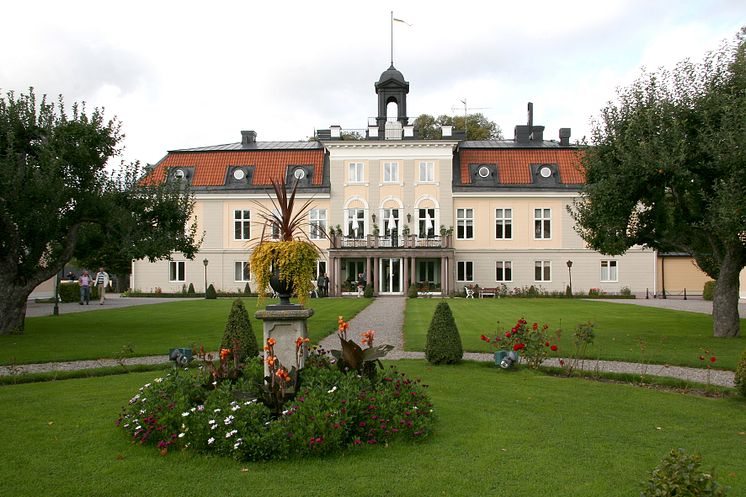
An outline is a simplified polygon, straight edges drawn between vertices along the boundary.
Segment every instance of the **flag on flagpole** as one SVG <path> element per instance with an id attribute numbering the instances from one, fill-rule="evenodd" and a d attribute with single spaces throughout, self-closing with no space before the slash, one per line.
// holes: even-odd
<path id="1" fill-rule="evenodd" d="M 392 18 L 392 20 L 398 22 L 403 23 L 410 27 L 414 26 L 413 25 L 403 20 L 396 18 Z"/>

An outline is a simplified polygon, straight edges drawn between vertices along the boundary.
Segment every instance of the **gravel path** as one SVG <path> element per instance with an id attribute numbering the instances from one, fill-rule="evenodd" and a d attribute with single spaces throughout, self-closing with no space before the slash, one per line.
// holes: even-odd
<path id="1" fill-rule="evenodd" d="M 413 359 L 424 359 L 424 352 L 404 352 L 403 326 L 406 298 L 400 297 L 378 297 L 349 322 L 348 337 L 360 343 L 360 333 L 372 329 L 376 331 L 375 343 L 394 345 L 394 349 L 386 356 L 386 360 Z M 734 373 L 730 371 L 709 370 L 704 369 L 652 364 L 648 365 L 634 363 L 596 360 L 585 360 L 578 369 L 591 371 L 625 373 L 669 377 L 705 384 L 734 387 Z M 14 366 L 0 366 L 0 376 L 27 373 L 37 373 L 107 367 L 120 365 L 157 364 L 169 362 L 166 355 L 131 358 L 121 360 L 113 359 L 36 364 L 29 364 Z M 706 307 L 709 302 L 690 300 L 685 301 L 669 299 L 643 300 L 609 300 L 609 302 L 624 304 L 633 304 L 671 308 L 696 312 L 709 312 Z M 463 354 L 465 360 L 490 362 L 494 360 L 493 354 L 468 352 Z M 327 350 L 340 348 L 336 332 L 321 341 L 320 345 Z M 126 298 L 119 306 L 138 305 L 134 299 Z M 559 366 L 559 359 L 550 359 L 544 363 L 550 366 Z M 159 301 L 172 299 L 142 299 L 144 303 L 155 303 Z M 95 305 L 96 310 L 108 307 Z M 86 306 L 69 305 L 75 309 Z"/>

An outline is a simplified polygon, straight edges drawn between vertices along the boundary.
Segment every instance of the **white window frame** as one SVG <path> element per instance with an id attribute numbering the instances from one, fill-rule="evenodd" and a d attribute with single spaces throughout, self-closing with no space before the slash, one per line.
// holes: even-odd
<path id="1" fill-rule="evenodd" d="M 425 218 L 420 211 L 425 210 L 432 211 L 431 219 L 433 224 L 431 237 L 435 237 L 439 232 L 436 228 L 438 225 L 438 218 L 437 220 L 438 210 L 434 207 L 425 208 L 421 207 L 417 207 L 417 238 L 427 238 L 427 233 L 423 233 L 420 228 L 422 226 L 424 227 Z"/>
<path id="2" fill-rule="evenodd" d="M 552 208 L 534 208 L 534 240 L 552 240 Z"/>
<path id="3" fill-rule="evenodd" d="M 234 209 L 234 218 L 233 241 L 246 241 L 251 239 L 251 211 L 247 209 Z M 240 237 L 235 236 L 238 229 L 240 232 Z"/>
<path id="4" fill-rule="evenodd" d="M 534 261 L 534 282 L 552 282 L 552 261 L 544 260 L 540 260 L 538 261 Z M 536 279 L 536 269 L 540 267 L 541 268 L 540 279 Z"/>
<path id="5" fill-rule="evenodd" d="M 512 261 L 506 260 L 496 261 L 495 266 L 495 281 L 503 283 L 504 282 L 512 282 L 513 280 Z M 498 279 L 498 268 L 502 265 L 501 269 L 503 275 L 503 279 Z M 510 277 L 509 279 L 505 279 L 506 271 L 509 272 Z"/>
<path id="6" fill-rule="evenodd" d="M 398 207 L 392 207 L 390 208 L 382 208 L 380 211 L 381 219 L 381 223 L 380 232 L 383 233 L 384 237 L 389 237 L 391 233 L 390 234 L 390 229 L 387 229 L 388 225 L 387 223 L 390 218 L 392 211 L 393 211 L 396 222 L 396 226 L 397 236 L 402 234 L 403 225 L 401 217 L 402 215 L 402 210 Z"/>
<path id="7" fill-rule="evenodd" d="M 169 261 L 169 282 L 185 282 L 185 261 Z"/>
<path id="8" fill-rule="evenodd" d="M 327 228 L 327 209 L 311 209 L 309 212 L 309 237 L 313 240 L 318 240 L 326 238 Z"/>
<path id="9" fill-rule="evenodd" d="M 457 208 L 457 226 L 456 231 L 458 240 L 473 240 L 475 237 L 474 208 Z M 471 227 L 471 236 L 468 235 L 468 227 Z M 463 236 L 461 236 L 461 229 L 463 223 Z"/>
<path id="10" fill-rule="evenodd" d="M 618 273 L 619 265 L 617 260 L 600 260 L 600 282 L 619 282 Z"/>
<path id="11" fill-rule="evenodd" d="M 363 220 L 363 233 L 357 238 L 364 238 L 367 234 L 367 209 L 361 208 L 349 208 L 345 210 L 345 218 L 344 231 L 345 236 L 350 237 L 354 236 L 354 230 L 350 227 L 352 220 L 356 221 L 355 225 L 359 225 L 358 220 Z"/>
<path id="12" fill-rule="evenodd" d="M 399 166 L 399 162 L 385 162 L 382 164 L 383 170 L 382 179 L 383 177 L 383 183 L 400 183 Z"/>
<path id="13" fill-rule="evenodd" d="M 462 282 L 474 282 L 474 265 L 473 261 L 457 261 L 457 281 Z M 470 264 L 471 268 L 471 279 L 468 279 L 469 273 L 467 269 Z M 463 276 L 463 279 L 459 279 L 460 272 Z"/>
<path id="14" fill-rule="evenodd" d="M 418 169 L 418 177 L 419 183 L 435 183 L 435 163 L 431 161 L 420 161 Z"/>
<path id="15" fill-rule="evenodd" d="M 513 238 L 512 222 L 513 218 L 512 213 L 512 208 L 495 208 L 495 240 L 512 240 Z M 498 226 L 502 226 L 502 236 L 498 236 Z M 506 228 L 509 228 L 510 232 L 510 236 L 505 236 Z"/>
<path id="16" fill-rule="evenodd" d="M 248 282 L 252 281 L 251 277 L 250 266 L 249 261 L 234 261 L 234 282 Z M 245 276 L 247 273 L 248 269 L 248 277 L 246 280 Z M 240 279 L 236 278 L 240 275 Z"/>
<path id="17" fill-rule="evenodd" d="M 365 170 L 364 163 L 360 162 L 350 162 L 348 165 L 348 183 L 353 184 L 365 183 Z"/>

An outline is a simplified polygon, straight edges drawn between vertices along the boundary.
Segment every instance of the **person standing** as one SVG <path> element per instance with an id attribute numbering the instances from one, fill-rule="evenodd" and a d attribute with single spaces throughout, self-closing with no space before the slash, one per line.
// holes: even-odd
<path id="1" fill-rule="evenodd" d="M 98 289 L 99 295 L 99 304 L 103 306 L 105 299 L 105 291 L 109 284 L 110 279 L 108 273 L 105 272 L 103 267 L 100 267 L 99 270 L 94 279 L 96 285 Z"/>
<path id="2" fill-rule="evenodd" d="M 318 297 L 325 297 L 326 295 L 324 289 L 324 276 L 323 274 L 319 273 L 316 283 L 316 285 L 318 293 Z"/>
<path id="3" fill-rule="evenodd" d="M 90 296 L 90 287 L 92 283 L 91 279 L 89 275 L 88 271 L 84 271 L 78 280 L 80 291 L 80 300 L 79 304 L 83 306 L 84 302 L 87 306 L 89 304 Z"/>
<path id="4" fill-rule="evenodd" d="M 328 276 L 328 273 L 324 273 L 324 295 L 328 297 L 329 295 L 329 284 L 330 280 Z"/>

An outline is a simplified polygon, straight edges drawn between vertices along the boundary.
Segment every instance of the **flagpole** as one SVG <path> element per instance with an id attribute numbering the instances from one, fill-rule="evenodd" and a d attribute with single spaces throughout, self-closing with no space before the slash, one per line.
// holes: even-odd
<path id="1" fill-rule="evenodd" d="M 390 48 L 391 56 L 391 65 L 393 68 L 393 11 L 391 11 L 390 14 L 390 32 L 391 44 Z"/>

